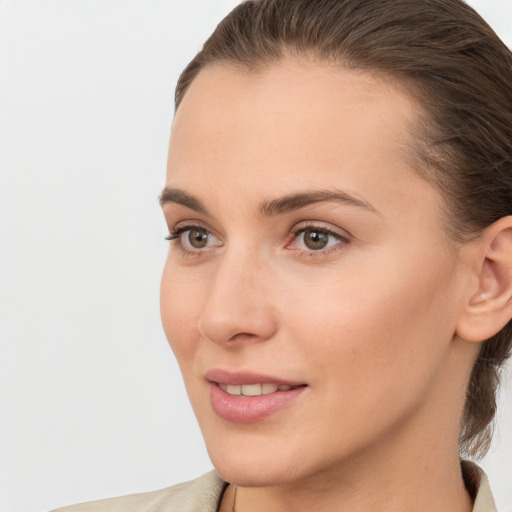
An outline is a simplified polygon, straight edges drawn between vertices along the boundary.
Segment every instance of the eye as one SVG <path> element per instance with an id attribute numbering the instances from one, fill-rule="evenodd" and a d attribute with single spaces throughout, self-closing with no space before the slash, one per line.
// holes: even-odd
<path id="1" fill-rule="evenodd" d="M 196 249 L 201 249 L 207 246 L 210 235 L 206 229 L 202 228 L 192 228 L 182 233 L 181 242 L 191 246 Z"/>
<path id="2" fill-rule="evenodd" d="M 314 252 L 321 253 L 337 247 L 341 247 L 349 242 L 349 237 L 324 227 L 309 225 L 303 225 L 295 228 L 292 232 L 294 239 L 288 247 L 290 248 L 312 253 Z"/>
<path id="3" fill-rule="evenodd" d="M 328 246 L 330 240 L 328 239 L 333 236 L 327 233 L 318 230 L 309 229 L 305 230 L 301 233 L 301 241 L 304 246 L 309 249 L 314 250 L 318 250 L 323 249 Z"/>
<path id="4" fill-rule="evenodd" d="M 193 252 L 202 250 L 212 246 L 219 246 L 223 244 L 208 230 L 204 227 L 196 225 L 186 225 L 177 227 L 165 238 L 171 241 L 175 240 L 178 246 L 185 252 Z"/>

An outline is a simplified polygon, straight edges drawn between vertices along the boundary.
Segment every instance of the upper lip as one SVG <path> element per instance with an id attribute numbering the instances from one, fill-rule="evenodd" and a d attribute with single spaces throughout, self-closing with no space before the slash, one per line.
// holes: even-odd
<path id="1" fill-rule="evenodd" d="M 247 371 L 232 372 L 220 369 L 212 369 L 205 372 L 205 377 L 208 381 L 230 385 L 246 385 L 260 383 L 270 383 L 279 385 L 300 386 L 305 385 L 305 383 L 284 379 L 278 377 Z"/>

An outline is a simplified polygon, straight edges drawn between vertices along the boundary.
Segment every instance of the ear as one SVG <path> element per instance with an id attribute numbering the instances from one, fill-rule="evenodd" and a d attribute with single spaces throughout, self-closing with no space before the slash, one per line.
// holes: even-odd
<path id="1" fill-rule="evenodd" d="M 468 295 L 468 299 L 465 303 L 457 324 L 456 334 L 464 340 L 478 342 L 483 341 L 497 334 L 508 322 L 512 317 L 512 215 L 500 219 L 488 227 L 476 243 L 476 249 L 472 255 L 476 259 L 474 267 L 477 279 L 473 283 L 478 283 Z"/>

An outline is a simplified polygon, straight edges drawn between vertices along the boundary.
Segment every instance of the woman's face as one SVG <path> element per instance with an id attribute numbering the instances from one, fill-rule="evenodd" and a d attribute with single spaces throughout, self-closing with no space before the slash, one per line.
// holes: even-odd
<path id="1" fill-rule="evenodd" d="M 453 349 L 464 265 L 444 233 L 439 194 L 410 168 L 405 155 L 411 142 L 407 127 L 415 122 L 418 108 L 408 97 L 370 74 L 291 60 L 252 73 L 218 65 L 202 71 L 191 85 L 175 117 L 170 144 L 167 181 L 162 201 L 172 240 L 162 279 L 161 307 L 164 329 L 182 370 L 188 393 L 214 464 L 224 478 L 244 486 L 296 481 L 345 466 L 371 453 L 385 455 L 390 449 L 414 451 L 414 446 L 441 437 L 462 410 L 461 388 L 451 392 L 462 376 Z"/>

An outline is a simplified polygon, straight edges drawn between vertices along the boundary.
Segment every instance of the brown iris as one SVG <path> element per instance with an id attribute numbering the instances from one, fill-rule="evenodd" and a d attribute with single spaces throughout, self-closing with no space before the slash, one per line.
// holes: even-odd
<path id="1" fill-rule="evenodd" d="M 316 250 L 323 249 L 328 243 L 329 239 L 329 235 L 326 233 L 321 231 L 309 229 L 303 232 L 303 237 L 304 243 L 309 249 Z"/>
<path id="2" fill-rule="evenodd" d="M 207 245 L 208 239 L 208 231 L 202 228 L 194 228 L 189 230 L 187 238 L 189 243 L 192 248 L 199 249 L 203 248 Z"/>

